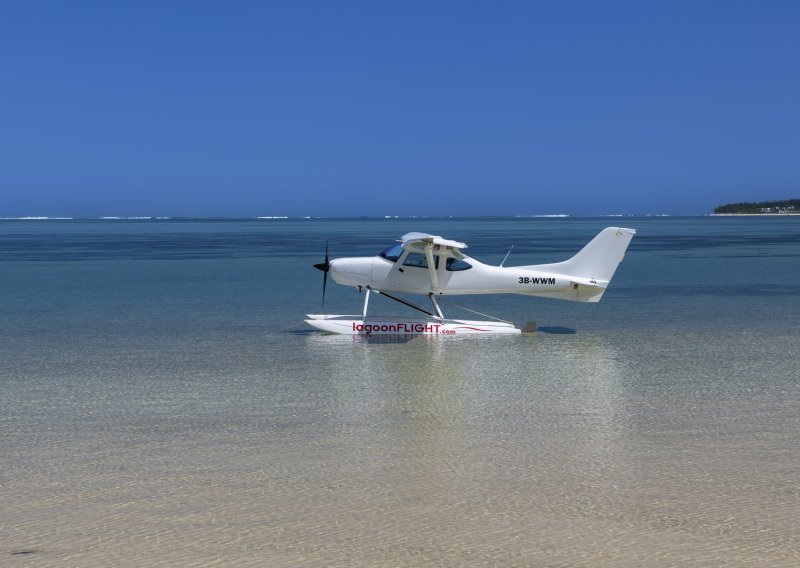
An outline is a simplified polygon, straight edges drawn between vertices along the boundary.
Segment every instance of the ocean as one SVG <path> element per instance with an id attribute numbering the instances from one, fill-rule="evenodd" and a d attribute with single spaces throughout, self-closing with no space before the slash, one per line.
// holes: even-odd
<path id="1" fill-rule="evenodd" d="M 797 566 L 800 562 L 800 217 L 663 217 L 569 218 L 206 219 L 0 220 L 0 564 L 7 566 L 622 566 Z M 534 335 L 367 338 L 323 335 L 303 324 L 304 314 L 322 312 L 322 274 L 311 266 L 323 260 L 326 242 L 332 258 L 375 254 L 409 231 L 428 232 L 468 243 L 467 253 L 483 262 L 513 266 L 566 260 L 605 226 L 632 227 L 638 232 L 601 303 L 585 304 L 508 295 L 456 297 L 441 304 L 446 316 L 476 318 L 466 308 L 539 329 Z M 324 312 L 360 313 L 363 295 L 329 281 Z M 404 307 L 373 297 L 370 311 L 405 315 Z"/>

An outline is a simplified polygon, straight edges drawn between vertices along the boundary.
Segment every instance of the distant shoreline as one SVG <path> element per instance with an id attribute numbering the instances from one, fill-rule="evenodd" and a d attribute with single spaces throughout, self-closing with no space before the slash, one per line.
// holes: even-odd
<path id="1" fill-rule="evenodd" d="M 800 216 L 800 212 L 793 212 L 789 213 L 713 213 L 709 216 L 718 216 L 741 217 L 751 216 L 766 217 L 779 217 L 796 216 Z"/>
<path id="2" fill-rule="evenodd" d="M 723 215 L 790 215 L 800 213 L 800 200 L 799 198 L 772 201 L 750 202 L 731 203 L 719 206 L 714 208 L 714 214 Z"/>

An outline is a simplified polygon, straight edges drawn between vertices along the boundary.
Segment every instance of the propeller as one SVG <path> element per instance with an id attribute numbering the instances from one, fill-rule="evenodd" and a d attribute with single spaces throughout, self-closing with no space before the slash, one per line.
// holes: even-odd
<path id="1" fill-rule="evenodd" d="M 326 239 L 325 246 L 325 257 L 324 262 L 315 264 L 313 266 L 318 269 L 324 272 L 323 282 L 322 299 L 322 306 L 324 309 L 325 294 L 326 290 L 328 273 L 330 268 L 329 256 L 328 251 L 328 243 Z"/>

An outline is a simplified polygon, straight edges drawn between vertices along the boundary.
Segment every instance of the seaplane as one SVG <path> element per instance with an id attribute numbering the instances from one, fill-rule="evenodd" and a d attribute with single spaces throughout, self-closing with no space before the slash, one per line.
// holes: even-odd
<path id="1" fill-rule="evenodd" d="M 324 262 L 313 265 L 323 272 L 323 305 L 329 273 L 337 284 L 354 287 L 365 294 L 362 313 L 358 315 L 308 314 L 305 323 L 326 333 L 352 335 L 409 335 L 518 334 L 524 331 L 509 322 L 497 319 L 484 321 L 444 318 L 439 301 L 443 296 L 492 294 L 515 294 L 590 303 L 600 302 L 636 230 L 628 228 L 609 227 L 604 229 L 570 259 L 555 263 L 509 267 L 503 266 L 509 255 L 497 266 L 485 264 L 463 253 L 467 244 L 427 233 L 409 232 L 376 256 L 329 259 L 326 242 Z M 371 292 L 379 294 L 424 314 L 420 317 L 395 317 L 367 315 Z M 393 294 L 426 295 L 432 304 L 428 310 Z"/>

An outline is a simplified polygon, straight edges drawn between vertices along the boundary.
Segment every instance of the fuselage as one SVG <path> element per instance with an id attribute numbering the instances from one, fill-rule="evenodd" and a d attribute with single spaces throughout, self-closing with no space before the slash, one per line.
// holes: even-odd
<path id="1" fill-rule="evenodd" d="M 396 258 L 383 256 L 344 258 L 330 261 L 330 272 L 335 282 L 343 285 L 412 294 L 439 294 L 454 295 L 477 294 L 545 294 L 571 290 L 574 279 L 553 273 L 537 271 L 524 267 L 503 267 L 487 265 L 471 257 L 456 258 L 433 255 L 434 267 L 432 272 L 423 254 L 405 251 Z"/>

